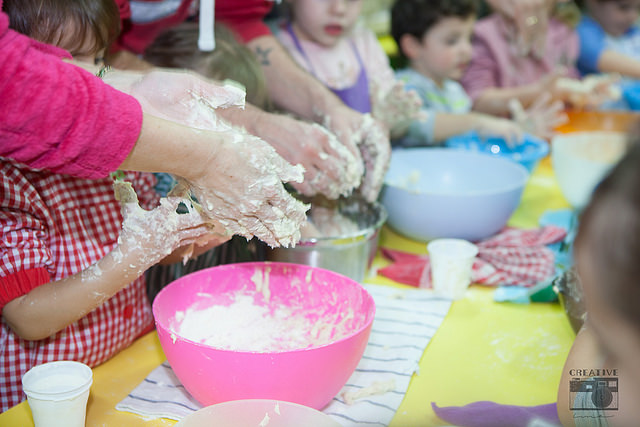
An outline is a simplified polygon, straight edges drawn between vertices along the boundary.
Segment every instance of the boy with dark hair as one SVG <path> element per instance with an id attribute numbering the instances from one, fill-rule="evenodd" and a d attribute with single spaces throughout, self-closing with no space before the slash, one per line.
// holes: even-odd
<path id="1" fill-rule="evenodd" d="M 511 143 L 516 143 L 522 139 L 522 130 L 518 124 L 512 121 L 483 114 L 471 112 L 472 102 L 458 82 L 471 58 L 471 37 L 476 17 L 476 4 L 474 0 L 397 0 L 392 7 L 391 16 L 391 33 L 397 43 L 399 52 L 407 61 L 408 67 L 396 72 L 397 78 L 405 83 L 407 89 L 414 89 L 422 99 L 423 118 L 412 123 L 406 136 L 393 144 L 403 146 L 420 146 L 436 144 L 454 135 L 474 130 L 481 134 L 501 136 Z"/>

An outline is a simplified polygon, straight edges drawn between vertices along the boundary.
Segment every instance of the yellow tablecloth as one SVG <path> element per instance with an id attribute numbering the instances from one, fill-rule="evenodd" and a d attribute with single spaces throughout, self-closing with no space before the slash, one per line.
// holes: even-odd
<path id="1" fill-rule="evenodd" d="M 445 424 L 435 416 L 431 408 L 431 401 L 439 406 L 462 405 L 481 400 L 489 400 L 504 404 L 523 405 L 536 405 L 554 402 L 563 364 L 575 336 L 560 306 L 556 303 L 538 303 L 526 305 L 492 302 L 493 290 L 473 284 L 465 299 L 454 302 L 449 313 L 428 346 L 421 360 L 419 373 L 412 378 L 407 394 L 391 423 L 391 427 L 419 426 L 441 426 Z M 87 426 L 157 426 L 174 425 L 174 421 L 164 419 L 146 420 L 136 415 L 115 411 L 115 405 L 143 380 L 149 373 L 165 359 L 156 334 L 151 332 L 109 361 L 94 369 L 94 379 L 87 410 Z M 543 160 L 532 176 L 524 192 L 520 205 L 508 224 L 519 227 L 536 227 L 539 216 L 547 209 L 558 209 L 567 207 L 554 178 L 549 159 Z M 384 226 L 379 245 L 416 253 L 426 253 L 426 245 L 404 238 Z M 0 426 L 32 427 L 33 423 L 28 405 L 24 402 L 0 415 Z M 366 279 L 369 282 L 399 287 L 403 286 L 381 276 Z M 374 260 L 373 271 L 387 263 L 380 256 Z"/>

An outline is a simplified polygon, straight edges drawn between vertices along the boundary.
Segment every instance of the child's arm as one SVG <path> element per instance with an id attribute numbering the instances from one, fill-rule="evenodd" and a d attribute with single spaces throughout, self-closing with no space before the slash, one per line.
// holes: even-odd
<path id="1" fill-rule="evenodd" d="M 594 333 L 588 326 L 588 319 L 576 336 L 562 371 L 557 398 L 557 409 L 558 415 L 563 426 L 567 427 L 574 426 L 573 413 L 570 409 L 573 405 L 570 401 L 570 380 L 575 375 L 571 375 L 572 370 L 580 369 L 598 369 L 604 367 L 606 357 L 595 337 Z"/>
<path id="2" fill-rule="evenodd" d="M 476 131 L 478 134 L 486 136 L 498 136 L 503 138 L 509 143 L 514 145 L 523 139 L 523 132 L 519 125 L 511 120 L 500 118 L 478 113 L 471 112 L 466 114 L 436 113 L 434 127 L 434 139 L 437 141 L 442 141 L 456 135 L 470 131 Z"/>
<path id="3" fill-rule="evenodd" d="M 555 85 L 558 79 L 566 75 L 566 70 L 560 69 L 542 78 L 536 82 L 530 84 L 509 88 L 489 87 L 482 91 L 476 98 L 474 102 L 473 109 L 478 112 L 499 116 L 508 116 L 510 113 L 509 105 L 512 99 L 518 100 L 523 107 L 528 108 L 543 93 L 548 92 L 555 100 L 557 92 Z"/>
<path id="4" fill-rule="evenodd" d="M 2 315 L 11 328 L 22 338 L 28 340 L 36 340 L 45 338 L 65 328 L 102 304 L 138 277 L 148 268 L 177 248 L 192 244 L 209 231 L 200 215 L 194 212 L 187 214 L 176 214 L 176 208 L 182 199 L 163 199 L 161 205 L 152 211 L 144 211 L 136 204 L 125 204 L 123 228 L 116 247 L 99 261 L 83 271 L 55 282 L 50 282 L 35 288 L 28 293 L 12 300 L 4 306 Z"/>
<path id="5" fill-rule="evenodd" d="M 598 68 L 601 73 L 617 73 L 630 78 L 636 79 L 640 79 L 640 61 L 624 54 L 610 50 L 604 50 L 601 54 L 598 60 Z"/>
<path id="6" fill-rule="evenodd" d="M 362 115 L 348 107 L 332 92 L 328 89 L 318 80 L 296 63 L 274 35 L 265 35 L 251 40 L 247 45 L 256 55 L 261 65 L 265 75 L 270 96 L 278 107 L 311 121 L 325 125 L 340 138 L 341 142 L 351 150 L 354 155 L 358 155 L 359 151 L 352 136 L 361 127 Z"/>
<path id="7" fill-rule="evenodd" d="M 384 91 L 374 83 L 371 88 L 372 116 L 384 124 L 389 130 L 392 139 L 400 138 L 406 134 L 412 121 L 420 119 L 421 115 L 420 110 L 422 105 L 422 101 L 415 91 L 406 89 L 403 82 L 398 81 L 394 79 L 393 84 L 388 90 Z"/>

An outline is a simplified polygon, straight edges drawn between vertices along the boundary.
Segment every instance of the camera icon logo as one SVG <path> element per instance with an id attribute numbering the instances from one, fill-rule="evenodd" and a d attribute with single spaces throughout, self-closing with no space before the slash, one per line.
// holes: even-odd
<path id="1" fill-rule="evenodd" d="M 570 381 L 570 409 L 575 411 L 596 409 L 601 411 L 614 410 L 618 410 L 618 377 L 591 377 L 589 378 L 572 378 Z"/>

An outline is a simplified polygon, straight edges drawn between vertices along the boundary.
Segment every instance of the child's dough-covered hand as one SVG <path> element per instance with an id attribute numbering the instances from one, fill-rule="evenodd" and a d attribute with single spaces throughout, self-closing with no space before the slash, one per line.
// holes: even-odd
<path id="1" fill-rule="evenodd" d="M 317 112 L 319 120 L 316 120 L 320 123 L 336 136 L 341 143 L 356 157 L 358 163 L 362 163 L 362 159 L 358 145 L 358 139 L 353 135 L 359 132 L 362 121 L 362 114 L 340 102 L 339 105 L 327 112 Z"/>
<path id="2" fill-rule="evenodd" d="M 380 85 L 375 82 L 372 83 L 371 93 L 372 109 L 372 116 L 384 124 L 389 129 L 392 138 L 397 138 L 403 136 L 407 131 L 412 121 L 419 119 L 422 102 L 418 94 L 412 90 L 406 90 L 403 82 L 399 81 L 395 81 L 391 87 L 385 91 L 381 89 Z"/>
<path id="3" fill-rule="evenodd" d="M 566 78 L 561 78 L 556 81 L 556 90 L 561 93 L 566 102 L 576 109 L 591 108 L 596 108 L 605 102 L 618 100 L 621 96 L 621 91 L 617 85 L 620 79 L 617 75 L 590 75 L 581 80 Z"/>
<path id="4" fill-rule="evenodd" d="M 386 129 L 369 114 L 365 114 L 361 124 L 360 131 L 355 134 L 355 137 L 358 141 L 365 167 L 365 174 L 361 185 L 358 190 L 367 202 L 372 202 L 376 200 L 384 182 L 384 178 L 389 165 L 391 153 L 391 147 Z"/>
<path id="5" fill-rule="evenodd" d="M 547 92 L 540 95 L 531 105 L 528 109 L 524 110 L 522 106 L 518 100 L 512 99 L 509 104 L 509 108 L 511 112 L 513 120 L 519 124 L 522 129 L 526 132 L 544 139 L 548 139 L 552 137 L 556 128 L 568 121 L 568 117 L 564 112 L 564 104 L 560 101 L 556 100 Z"/>
<path id="6" fill-rule="evenodd" d="M 325 128 L 317 124 L 300 121 L 284 115 L 275 115 L 266 125 L 273 129 L 273 133 L 269 132 L 269 142 L 289 163 L 302 165 L 305 169 L 304 178 L 302 182 L 291 184 L 295 189 L 304 196 L 312 197 L 320 194 L 329 199 L 336 199 L 342 196 L 348 196 L 360 183 L 365 170 L 359 155 L 357 157 L 332 134 Z"/>
<path id="7" fill-rule="evenodd" d="M 196 243 L 203 246 L 212 238 L 216 238 L 215 227 L 192 206 L 190 200 L 176 197 L 162 198 L 159 206 L 149 211 L 141 208 L 134 190 L 128 182 L 115 182 L 114 187 L 116 197 L 122 205 L 123 221 L 118 243 L 120 251 L 127 259 L 126 269 L 131 271 L 135 274 L 139 274 L 171 253 L 178 248 Z M 177 214 L 179 205 L 188 212 L 183 214 Z"/>
<path id="8" fill-rule="evenodd" d="M 208 217 L 224 226 L 229 233 L 241 235 L 249 239 L 254 235 L 271 246 L 291 246 L 299 241 L 301 225 L 305 222 L 308 206 L 297 200 L 287 192 L 282 182 L 301 182 L 303 178 L 303 166 L 292 166 L 276 153 L 275 149 L 260 139 L 247 134 L 240 135 L 234 132 L 231 138 L 212 145 L 212 160 L 209 168 L 202 171 L 202 179 L 189 182 L 189 186 Z"/>
<path id="9" fill-rule="evenodd" d="M 511 120 L 485 115 L 484 115 L 478 119 L 478 123 L 475 130 L 480 137 L 501 137 L 509 147 L 514 147 L 523 142 L 523 131 L 519 124 Z"/>

